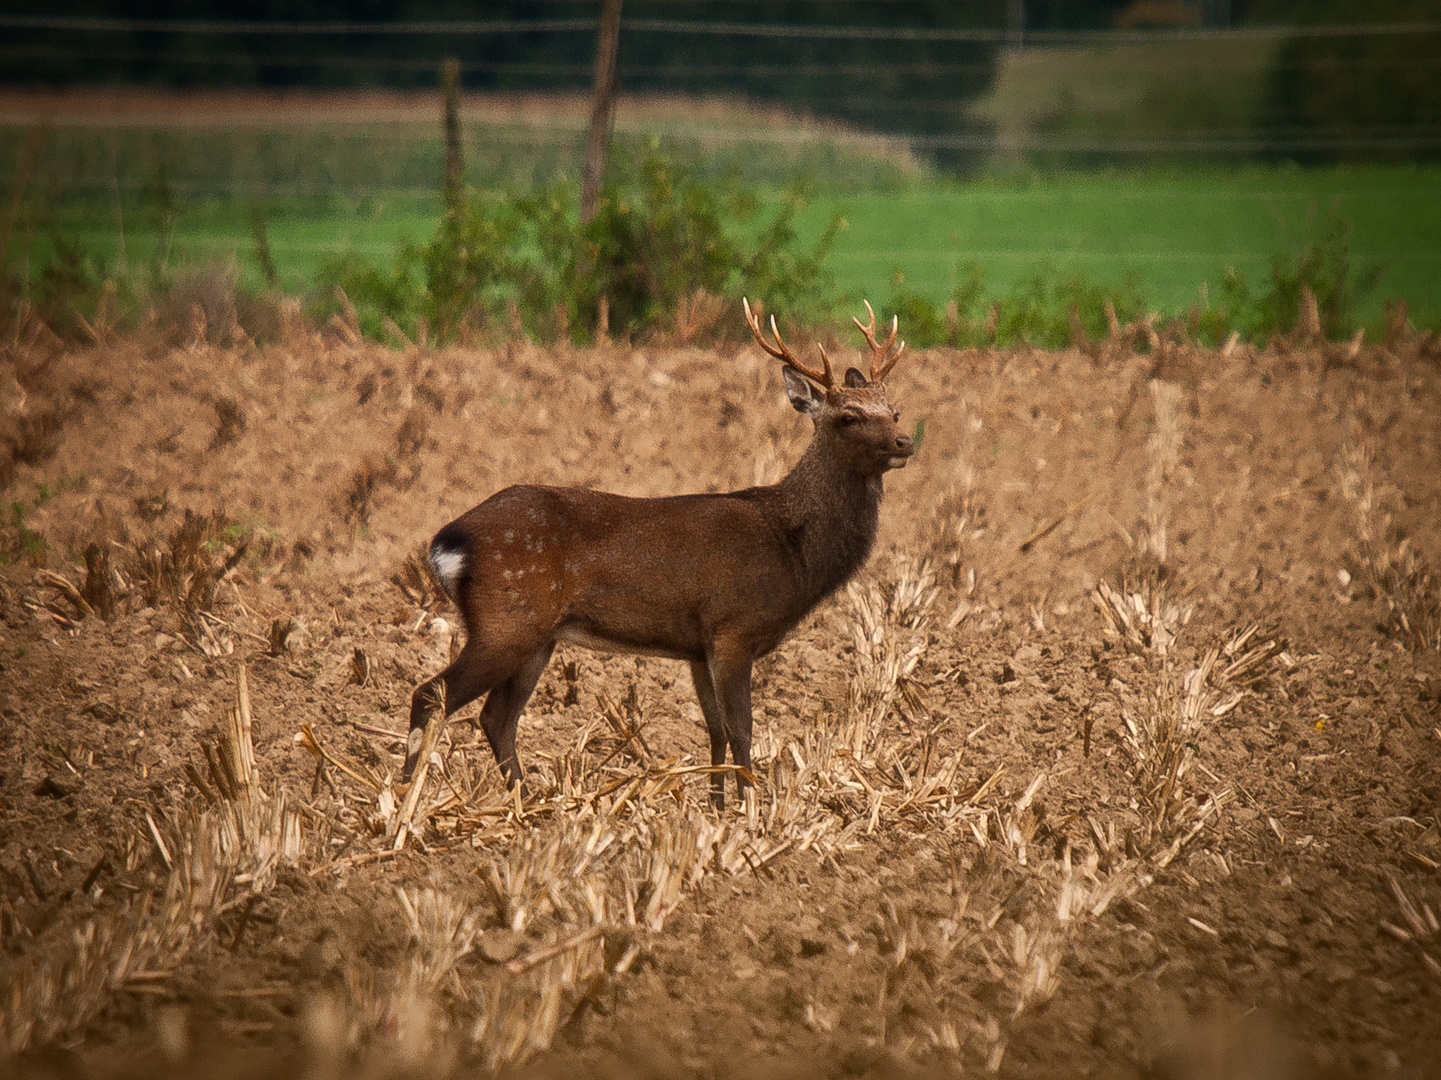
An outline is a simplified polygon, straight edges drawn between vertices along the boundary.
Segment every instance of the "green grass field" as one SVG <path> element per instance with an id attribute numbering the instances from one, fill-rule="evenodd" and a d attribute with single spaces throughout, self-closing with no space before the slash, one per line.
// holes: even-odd
<path id="1" fill-rule="evenodd" d="M 1350 225 L 1352 259 L 1385 268 L 1380 285 L 1361 307 L 1360 318 L 1375 326 L 1385 299 L 1405 299 L 1418 326 L 1441 326 L 1441 167 L 1379 166 L 1362 168 L 1212 167 L 999 174 L 962 181 L 937 176 L 870 143 L 820 137 L 770 144 L 754 129 L 729 131 L 717 140 L 671 136 L 681 155 L 705 175 L 732 174 L 773 202 L 787 180 L 802 174 L 812 183 L 812 200 L 799 219 L 803 240 L 815 238 L 835 212 L 846 219 L 830 262 L 842 293 L 884 301 L 899 273 L 907 290 L 943 299 L 978 266 L 992 295 L 1041 272 L 1116 283 L 1130 276 L 1151 310 L 1182 314 L 1218 284 L 1228 266 L 1262 286 L 1274 255 L 1295 255 L 1338 219 Z M 220 134 L 212 130 L 64 131 L 32 180 L 9 243 L 9 260 L 31 275 L 47 262 L 59 241 L 72 243 L 95 255 L 110 274 L 231 262 L 249 287 L 262 287 L 253 228 L 254 207 L 262 207 L 270 249 L 284 291 L 305 294 L 325 258 L 350 249 L 384 264 L 400 244 L 430 237 L 440 208 L 427 178 L 437 177 L 441 156 L 433 128 L 412 124 Z M 473 183 L 517 188 L 575 168 L 575 131 L 472 127 L 468 132 L 468 167 Z M 0 164 L 14 173 L 25 131 L 0 129 Z"/>
<path id="2" fill-rule="evenodd" d="M 1418 324 L 1441 325 L 1441 168 L 1378 167 L 1363 169 L 1248 168 L 1233 171 L 1105 172 L 937 184 L 904 192 L 819 199 L 803 220 L 808 229 L 818 228 L 833 207 L 842 211 L 849 225 L 838 241 L 832 260 L 838 281 L 845 289 L 884 293 L 894 272 L 904 273 L 908 287 L 936 296 L 946 295 L 967 277 L 969 264 L 978 264 L 995 292 L 1037 272 L 1084 273 L 1097 281 L 1118 281 L 1132 274 L 1151 308 L 1164 312 L 1185 312 L 1232 267 L 1257 284 L 1269 273 L 1271 257 L 1303 250 L 1336 218 L 1351 225 L 1351 254 L 1358 263 L 1379 263 L 1385 275 L 1362 311 L 1368 321 L 1378 318 L 1384 299 L 1406 299 Z"/>

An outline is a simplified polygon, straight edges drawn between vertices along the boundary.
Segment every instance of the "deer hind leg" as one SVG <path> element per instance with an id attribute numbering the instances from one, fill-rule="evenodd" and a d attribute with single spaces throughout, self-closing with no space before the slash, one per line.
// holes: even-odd
<path id="1" fill-rule="evenodd" d="M 518 721 L 554 651 L 555 643 L 548 643 L 529 656 L 515 674 L 492 689 L 479 717 L 479 721 L 508 785 L 513 787 L 524 782 L 515 746 Z"/>
<path id="2" fill-rule="evenodd" d="M 709 735 L 712 767 L 724 766 L 728 741 L 724 722 L 714 690 L 710 669 L 705 662 L 691 662 L 690 667 L 693 682 Z M 717 772 L 711 775 L 711 802 L 718 809 L 724 808 L 724 773 Z"/>
<path id="3" fill-rule="evenodd" d="M 413 693 L 402 781 L 409 782 L 417 765 L 425 727 L 434 713 L 444 706 L 442 721 L 503 681 L 510 673 L 498 670 L 489 662 L 479 646 L 468 641 L 466 646 L 451 664 L 436 676 L 422 683 Z"/>

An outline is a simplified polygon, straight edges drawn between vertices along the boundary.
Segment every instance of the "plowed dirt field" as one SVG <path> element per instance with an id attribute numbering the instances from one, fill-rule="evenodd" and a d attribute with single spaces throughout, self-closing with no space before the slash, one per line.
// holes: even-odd
<path id="1" fill-rule="evenodd" d="M 754 348 L 389 349 L 295 326 L 281 345 L 176 345 L 139 334 L 80 349 L 24 331 L 0 350 L 0 473 L 6 509 L 0 544 L 0 1051 L 9 1075 L 475 1075 L 500 1066 L 539 1075 L 812 1076 L 998 1073 L 1017 1077 L 1441 1076 L 1441 591 L 1441 366 L 1432 341 L 1202 350 L 1174 340 L 1141 355 L 1118 343 L 1069 350 L 908 353 L 887 383 L 907 427 L 924 417 L 923 446 L 906 469 L 889 474 L 878 549 L 853 588 L 824 603 L 756 672 L 756 800 L 708 809 L 704 727 L 683 664 L 560 648 L 521 722 L 524 799 L 508 794 L 468 709 L 449 725 L 417 799 L 398 777 L 410 691 L 445 664 L 461 630 L 413 557 L 439 526 L 502 486 L 521 481 L 585 485 L 638 496 L 728 489 L 777 480 L 804 451 L 810 424 L 787 407 L 777 365 Z"/>

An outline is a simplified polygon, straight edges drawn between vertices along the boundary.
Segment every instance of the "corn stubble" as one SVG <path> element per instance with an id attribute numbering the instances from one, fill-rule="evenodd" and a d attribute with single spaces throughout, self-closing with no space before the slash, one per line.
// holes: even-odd
<path id="1" fill-rule="evenodd" d="M 304 836 L 298 809 L 291 806 L 284 793 L 266 791 L 255 769 L 248 690 L 243 667 L 238 679 L 236 700 L 211 754 L 214 784 L 209 805 L 173 807 L 157 817 L 146 813 L 147 837 L 163 869 L 156 892 L 142 893 L 116 913 L 86 923 L 74 933 L 72 945 L 63 954 L 11 973 L 0 1023 L 0 1048 L 10 1053 L 74 1040 L 120 990 L 140 993 L 165 983 L 178 965 L 217 936 L 230 919 L 237 937 L 249 910 L 268 892 L 281 865 L 298 865 L 317 855 Z"/>
<path id="2" fill-rule="evenodd" d="M 1396 506 L 1405 504 L 1404 494 L 1377 479 L 1373 453 L 1364 439 L 1355 439 L 1342 446 L 1335 465 L 1336 484 L 1353 518 L 1354 537 L 1344 570 L 1343 587 L 1358 579 L 1385 608 L 1385 628 L 1413 649 L 1441 651 L 1441 581 L 1423 555 L 1416 550 L 1414 539 L 1397 521 Z"/>

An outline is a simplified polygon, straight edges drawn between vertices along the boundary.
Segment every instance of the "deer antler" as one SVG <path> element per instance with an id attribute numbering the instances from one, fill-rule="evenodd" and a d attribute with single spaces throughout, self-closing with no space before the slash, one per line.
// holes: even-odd
<path id="1" fill-rule="evenodd" d="M 775 340 L 774 347 L 766 341 L 758 319 L 752 311 L 747 299 L 743 297 L 743 307 L 747 324 L 760 347 L 770 355 L 783 361 L 786 365 L 829 390 L 836 390 L 837 386 L 831 364 L 823 348 L 819 349 L 825 370 L 820 371 L 806 366 L 799 361 L 785 344 L 780 336 L 774 315 L 770 319 L 771 332 Z"/>
<path id="2" fill-rule="evenodd" d="M 863 301 L 869 316 L 869 326 L 862 324 L 859 319 L 853 317 L 853 321 L 865 336 L 873 352 L 873 357 L 871 365 L 870 382 L 879 383 L 892 369 L 905 349 L 905 341 L 901 342 L 893 355 L 888 355 L 897 335 L 898 329 L 898 317 L 893 317 L 892 327 L 889 335 L 883 343 L 878 343 L 875 335 L 876 323 L 876 316 L 868 301 Z"/>

